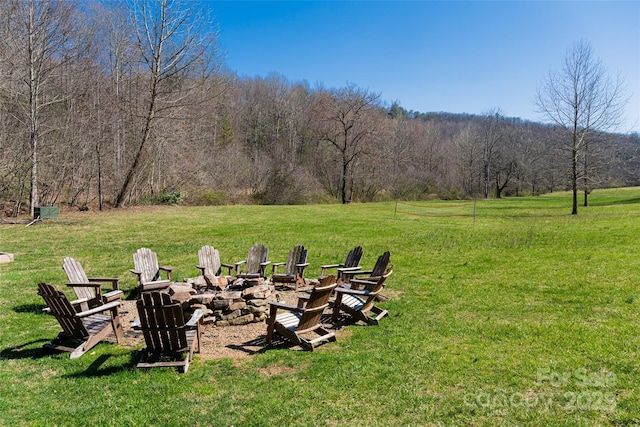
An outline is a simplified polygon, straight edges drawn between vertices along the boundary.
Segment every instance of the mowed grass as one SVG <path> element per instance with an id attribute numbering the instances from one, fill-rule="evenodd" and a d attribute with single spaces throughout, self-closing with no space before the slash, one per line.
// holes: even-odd
<path id="1" fill-rule="evenodd" d="M 394 203 L 306 206 L 165 207 L 118 210 L 101 213 L 62 213 L 57 222 L 0 227 L 0 251 L 14 253 L 15 262 L 0 267 L 0 425 L 175 425 L 179 426 L 356 425 L 602 425 L 623 426 L 640 424 L 640 289 L 640 188 L 593 191 L 590 206 L 571 217 L 569 193 L 541 196 L 477 202 L 477 217 L 445 216 L 447 209 L 438 209 L 439 216 L 394 214 Z M 203 360 L 197 356 L 187 375 L 168 369 L 136 370 L 137 353 L 105 342 L 76 361 L 40 348 L 60 331 L 55 319 L 40 313 L 44 302 L 36 295 L 37 282 L 46 281 L 63 290 L 66 279 L 60 265 L 65 255 L 78 259 L 90 275 L 121 277 L 122 288 L 133 289 L 132 254 L 143 245 L 157 252 L 161 263 L 173 267 L 176 280 L 197 275 L 197 250 L 206 243 L 219 249 L 224 263 L 245 258 L 249 247 L 258 241 L 269 245 L 271 261 L 285 260 L 289 247 L 302 243 L 310 250 L 307 277 L 318 276 L 321 264 L 339 262 L 355 244 L 364 246 L 363 266 L 370 267 L 384 250 L 391 250 L 394 270 L 386 291 L 392 300 L 382 304 L 391 313 L 378 327 L 351 325 L 338 342 L 326 344 L 313 353 L 269 347 L 254 357 L 241 360 Z"/>

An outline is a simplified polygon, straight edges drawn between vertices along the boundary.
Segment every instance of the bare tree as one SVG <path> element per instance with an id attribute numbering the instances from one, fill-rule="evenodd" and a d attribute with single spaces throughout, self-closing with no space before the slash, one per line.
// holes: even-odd
<path id="1" fill-rule="evenodd" d="M 495 165 L 495 157 L 499 154 L 504 138 L 504 120 L 499 109 L 493 109 L 484 114 L 477 129 L 479 133 L 479 139 L 482 149 L 482 162 L 483 172 L 482 174 L 484 199 L 488 198 L 490 190 L 491 178 L 493 174 L 492 169 Z"/>
<path id="2" fill-rule="evenodd" d="M 151 0 L 139 0 L 134 3 L 134 15 L 139 53 L 143 70 L 141 74 L 148 90 L 144 104 L 147 111 L 143 114 L 139 138 L 133 154 L 133 159 L 115 201 L 116 207 L 123 207 L 133 187 L 136 175 L 140 173 L 145 157 L 147 146 L 152 139 L 152 133 L 156 120 L 161 117 L 167 118 L 195 100 L 189 98 L 189 94 L 203 84 L 203 80 L 194 77 L 201 77 L 211 70 L 211 50 L 215 48 L 216 34 L 206 30 L 205 26 L 212 24 L 206 19 L 197 15 L 194 6 L 185 0 L 162 0 L 158 2 Z"/>
<path id="3" fill-rule="evenodd" d="M 587 183 L 588 168 L 581 169 L 581 158 L 583 166 L 588 163 L 588 158 L 593 142 L 590 137 L 596 131 L 608 131 L 614 129 L 620 125 L 626 100 L 624 81 L 619 76 L 614 80 L 610 79 L 602 62 L 594 57 L 591 44 L 584 39 L 574 44 L 573 49 L 567 52 L 562 69 L 558 72 L 551 71 L 537 93 L 536 104 L 543 115 L 556 125 L 563 129 L 569 140 L 561 146 L 569 156 L 571 164 L 571 186 L 573 194 L 572 214 L 578 214 L 578 186 L 581 178 Z M 585 205 L 587 205 L 587 196 L 589 191 L 585 187 Z"/>
<path id="4" fill-rule="evenodd" d="M 23 117 L 19 118 L 28 128 L 28 144 L 30 155 L 30 215 L 34 214 L 34 207 L 40 204 L 39 179 L 39 168 L 41 144 L 46 135 L 52 131 L 53 126 L 45 126 L 48 117 L 47 110 L 52 110 L 53 106 L 67 100 L 69 95 L 59 89 L 56 79 L 56 73 L 66 62 L 77 56 L 69 53 L 76 47 L 72 37 L 74 21 L 73 16 L 73 3 L 53 0 L 31 0 L 25 1 L 13 0 L 2 2 L 2 11 L 6 18 L 5 23 L 10 35 L 2 40 L 3 48 L 12 54 L 4 58 L 9 62 L 11 83 L 6 89 L 13 91 Z"/>
<path id="5" fill-rule="evenodd" d="M 337 151 L 340 164 L 340 169 L 338 189 L 338 194 L 343 204 L 347 202 L 348 187 L 347 182 L 351 171 L 350 169 L 354 163 L 366 150 L 367 144 L 376 130 L 372 114 L 379 102 L 380 94 L 358 88 L 350 83 L 346 88 L 339 89 L 322 98 L 322 107 L 320 112 L 324 126 L 323 141 L 329 142 Z"/>

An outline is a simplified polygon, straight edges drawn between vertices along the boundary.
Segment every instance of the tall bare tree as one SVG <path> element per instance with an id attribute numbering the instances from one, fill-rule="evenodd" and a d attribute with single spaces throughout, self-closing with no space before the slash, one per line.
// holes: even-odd
<path id="1" fill-rule="evenodd" d="M 594 56 L 591 45 L 586 39 L 575 43 L 572 49 L 567 52 L 561 71 L 551 71 L 537 93 L 536 103 L 541 113 L 549 120 L 562 129 L 567 137 L 567 142 L 562 144 L 563 149 L 569 156 L 571 167 L 570 177 L 573 195 L 572 214 L 578 214 L 578 200 L 579 180 L 587 178 L 588 168 L 581 169 L 581 158 L 584 166 L 591 149 L 590 144 L 594 144 L 590 137 L 597 131 L 609 131 L 619 126 L 623 115 L 623 109 L 627 101 L 624 82 L 619 76 L 612 80 L 602 62 Z M 585 206 L 589 190 L 585 188 Z"/>
<path id="2" fill-rule="evenodd" d="M 378 105 L 380 94 L 361 89 L 350 83 L 346 88 L 339 89 L 322 98 L 320 114 L 324 129 L 322 140 L 330 143 L 337 151 L 340 167 L 338 194 L 343 204 L 347 202 L 348 187 L 347 183 L 351 167 L 354 163 L 366 150 L 371 137 L 376 131 L 375 121 L 373 115 Z"/>
<path id="3" fill-rule="evenodd" d="M 179 114 L 179 110 L 194 102 L 188 95 L 203 84 L 202 76 L 211 70 L 213 57 L 210 52 L 215 49 L 216 33 L 206 27 L 212 24 L 204 17 L 199 15 L 194 5 L 185 0 L 139 0 L 134 3 L 133 15 L 136 29 L 138 52 L 142 67 L 140 72 L 148 91 L 143 104 L 146 110 L 143 114 L 140 131 L 133 155 L 133 159 L 115 201 L 117 207 L 124 206 L 134 184 L 135 177 L 141 170 L 156 121 L 160 117 L 168 119 Z"/>
<path id="4" fill-rule="evenodd" d="M 53 106 L 67 100 L 69 96 L 57 86 L 56 73 L 68 60 L 72 60 L 76 55 L 70 53 L 76 46 L 72 37 L 74 21 L 73 16 L 73 3 L 54 0 L 9 0 L 2 2 L 2 11 L 5 16 L 5 22 L 10 34 L 2 40 L 3 48 L 12 53 L 6 57 L 11 69 L 10 76 L 12 84 L 4 88 L 16 93 L 16 99 L 23 118 L 18 119 L 28 126 L 28 144 L 30 156 L 30 215 L 34 214 L 34 207 L 40 204 L 39 179 L 39 156 L 43 139 L 53 130 L 54 126 L 45 126 L 48 116 Z"/>

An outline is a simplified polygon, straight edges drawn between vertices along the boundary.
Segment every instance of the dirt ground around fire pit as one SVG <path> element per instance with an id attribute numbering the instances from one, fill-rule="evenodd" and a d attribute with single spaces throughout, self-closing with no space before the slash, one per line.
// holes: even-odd
<path id="1" fill-rule="evenodd" d="M 267 326 L 265 321 L 250 323 L 245 325 L 220 327 L 209 324 L 203 325 L 203 332 L 201 350 L 199 354 L 202 359 L 207 360 L 230 358 L 235 360 L 250 357 L 267 348 L 266 339 L 266 332 Z M 124 341 L 121 345 L 135 349 L 142 349 L 144 345 L 144 338 L 141 331 L 135 330 L 130 326 L 137 317 L 136 300 L 124 300 L 120 312 L 124 335 Z M 294 290 L 277 290 L 281 300 L 287 304 L 296 305 L 297 299 Z M 272 345 L 279 347 L 288 347 L 294 350 L 301 350 L 300 347 L 294 346 L 275 333 Z M 338 338 L 343 333 L 340 329 L 344 322 L 343 318 L 335 326 L 330 323 L 326 323 L 327 328 L 335 332 Z M 330 310 L 326 309 L 322 322 L 330 320 Z"/>

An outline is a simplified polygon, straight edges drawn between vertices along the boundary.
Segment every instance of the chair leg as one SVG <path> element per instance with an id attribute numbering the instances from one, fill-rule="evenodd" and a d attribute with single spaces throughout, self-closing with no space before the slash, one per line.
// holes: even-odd
<path id="1" fill-rule="evenodd" d="M 112 311 L 112 317 L 111 322 L 114 333 L 116 337 L 116 341 L 119 343 L 123 341 L 124 339 L 123 331 L 119 315 L 117 308 Z"/>
<path id="2" fill-rule="evenodd" d="M 269 344 L 271 343 L 275 326 L 275 320 L 277 308 L 275 311 L 272 307 L 269 317 L 267 320 L 267 330 L 266 343 Z"/>

